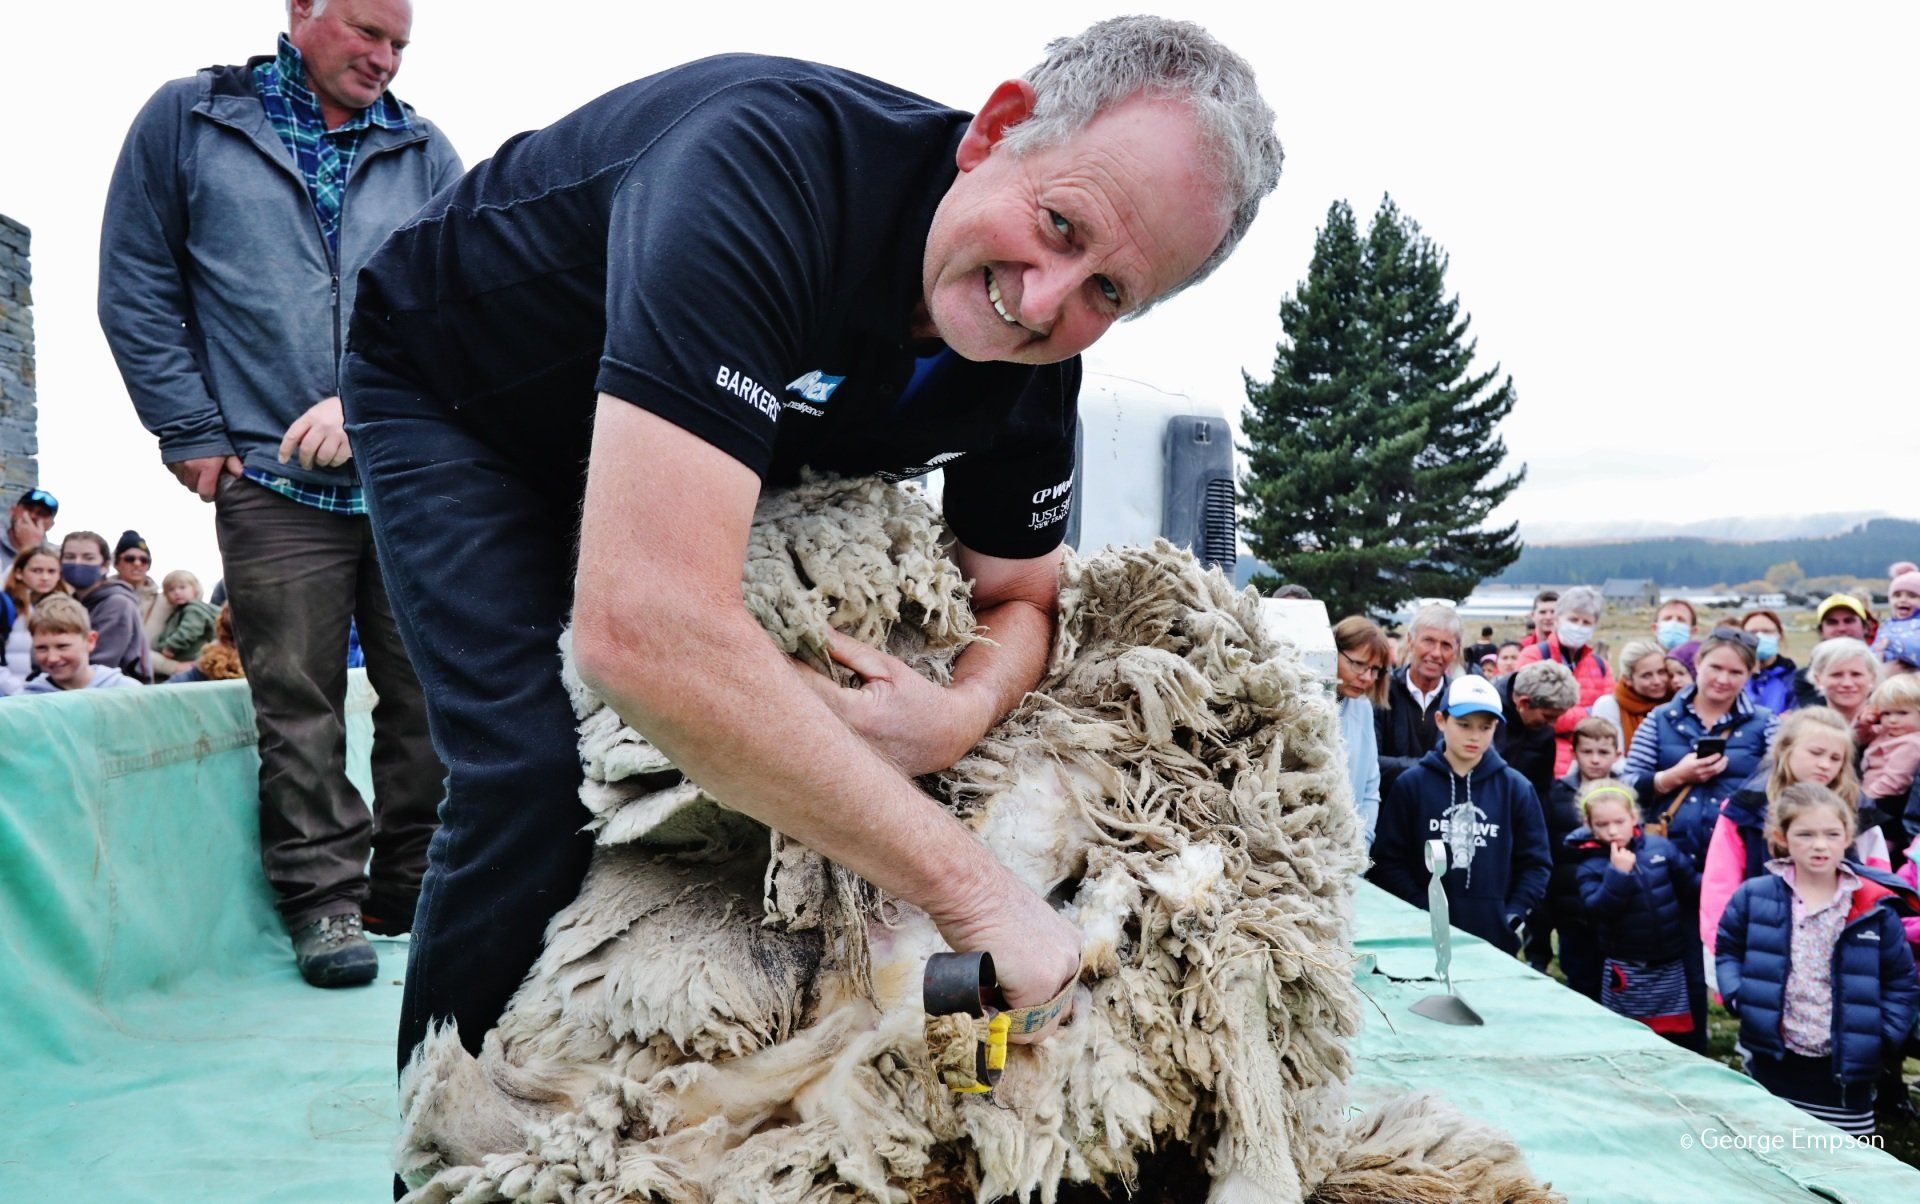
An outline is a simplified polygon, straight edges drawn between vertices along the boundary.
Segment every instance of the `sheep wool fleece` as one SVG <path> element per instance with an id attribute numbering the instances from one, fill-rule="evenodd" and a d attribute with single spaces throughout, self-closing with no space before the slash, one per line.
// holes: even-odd
<path id="1" fill-rule="evenodd" d="M 544 951 L 476 1059 L 445 1026 L 421 1043 L 401 1080 L 403 1126 L 396 1157 L 413 1204 L 519 1201 L 819 1204 L 1057 1198 L 1063 1184 L 1086 1183 L 1124 1194 L 1148 1151 L 1186 1146 L 1204 1165 L 1214 1202 L 1550 1200 L 1508 1138 L 1423 1095 L 1345 1119 L 1346 1043 L 1362 1019 L 1352 974 L 1350 889 L 1364 861 L 1329 692 L 1260 627 L 1256 600 L 1163 542 L 1065 561 L 1052 657 L 1040 685 L 957 766 L 921 782 L 1032 889 L 1058 900 L 1086 938 L 1073 1020 L 1043 1045 L 1015 1047 L 992 1097 L 953 1094 L 937 1078 L 941 1065 L 971 1064 L 975 1021 L 924 1014 L 919 981 L 927 956 L 947 948 L 926 915 L 709 798 L 565 669 L 579 720 L 585 818 L 598 843 L 581 895 L 550 923 Z M 746 604 L 782 650 L 836 673 L 824 652 L 829 626 L 889 651 L 938 682 L 974 636 L 966 583 L 945 553 L 950 537 L 918 492 L 875 480 L 811 480 L 761 499 L 742 586 Z"/>

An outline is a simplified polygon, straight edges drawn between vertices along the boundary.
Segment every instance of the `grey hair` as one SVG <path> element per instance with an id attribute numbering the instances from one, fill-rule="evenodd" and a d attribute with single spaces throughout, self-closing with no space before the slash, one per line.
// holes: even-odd
<path id="1" fill-rule="evenodd" d="M 1109 108 L 1138 94 L 1182 100 L 1193 115 L 1213 160 L 1213 178 L 1220 192 L 1220 213 L 1231 213 L 1230 230 L 1194 274 L 1159 296 L 1137 306 L 1127 315 L 1133 318 L 1207 277 L 1229 256 L 1248 231 L 1263 198 L 1277 186 L 1284 152 L 1274 131 L 1275 114 L 1259 93 L 1251 65 L 1197 24 L 1151 16 L 1121 16 L 1098 22 L 1078 35 L 1050 42 L 1046 59 L 1024 75 L 1036 92 L 1033 115 L 1007 130 L 1002 144 L 1018 155 L 1061 144 Z"/>
<path id="2" fill-rule="evenodd" d="M 1574 675 L 1564 664 L 1550 660 L 1541 660 L 1521 667 L 1514 673 L 1511 693 L 1516 700 L 1525 699 L 1535 707 L 1560 711 L 1571 709 L 1578 702 L 1579 690 Z"/>
<path id="3" fill-rule="evenodd" d="M 1868 666 L 1868 676 L 1877 684 L 1881 677 L 1880 663 L 1870 647 L 1863 641 L 1850 637 L 1836 637 L 1817 644 L 1812 653 L 1807 671 L 1809 680 L 1817 686 L 1821 678 L 1844 662 L 1856 658 L 1863 660 Z"/>
<path id="4" fill-rule="evenodd" d="M 330 0 L 311 0 L 310 15 L 314 17 L 321 16 Z M 286 0 L 286 7 L 290 20 L 293 13 L 294 0 Z"/>
<path id="5" fill-rule="evenodd" d="M 1463 629 L 1458 613 L 1453 607 L 1437 603 L 1433 603 L 1422 607 L 1408 623 L 1407 631 L 1409 646 L 1422 630 L 1434 630 L 1451 636 L 1457 645 L 1463 643 Z"/>
<path id="6" fill-rule="evenodd" d="M 1593 615 L 1596 620 L 1604 614 L 1605 608 L 1604 596 L 1600 590 L 1592 586 L 1580 585 L 1568 589 L 1559 596 L 1557 613 L 1562 616 L 1575 612 Z"/>

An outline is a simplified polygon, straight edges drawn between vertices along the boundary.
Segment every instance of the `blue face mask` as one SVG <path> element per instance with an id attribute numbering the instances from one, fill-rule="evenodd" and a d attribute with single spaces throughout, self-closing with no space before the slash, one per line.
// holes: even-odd
<path id="1" fill-rule="evenodd" d="M 104 571 L 103 566 L 77 563 L 67 563 L 62 565 L 61 574 L 66 583 L 77 590 L 85 590 L 98 583 Z"/>
<path id="2" fill-rule="evenodd" d="M 1756 633 L 1757 640 L 1756 655 L 1759 661 L 1763 662 L 1773 659 L 1779 651 L 1779 637 L 1774 634 L 1760 634 Z"/>
<path id="3" fill-rule="evenodd" d="M 1681 620 L 1664 620 L 1659 623 L 1656 630 L 1657 639 L 1664 650 L 1671 651 L 1685 643 L 1689 637 L 1689 625 Z"/>

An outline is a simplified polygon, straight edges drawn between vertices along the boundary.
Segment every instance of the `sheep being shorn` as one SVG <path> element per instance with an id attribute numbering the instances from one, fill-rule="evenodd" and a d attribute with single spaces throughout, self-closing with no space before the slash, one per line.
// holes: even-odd
<path id="1" fill-rule="evenodd" d="M 992 1097 L 953 1094 L 937 1077 L 943 1065 L 970 1065 L 977 1022 L 923 1014 L 919 980 L 928 955 L 946 948 L 927 916 L 707 797 L 565 669 L 579 718 L 588 822 L 600 845 L 579 897 L 550 924 L 545 950 L 476 1060 L 443 1028 L 422 1043 L 403 1078 L 399 1164 L 415 1204 L 533 1201 L 761 1204 L 1022 1199 L 1052 1204 L 1065 1183 L 1128 1189 L 1146 1152 L 1185 1147 L 1203 1160 L 1214 1201 L 1549 1199 L 1509 1141 L 1421 1096 L 1346 1120 L 1344 1091 L 1361 1004 L 1351 973 L 1349 889 L 1364 857 L 1341 766 L 1333 702 L 1292 653 L 1261 631 L 1255 600 L 1166 543 L 1067 559 L 1052 657 L 1040 686 L 957 766 L 923 783 L 1030 887 L 1057 900 L 1086 936 L 1073 1020 L 1045 1044 L 1015 1047 Z M 938 681 L 974 635 L 965 582 L 946 556 L 940 519 L 914 492 L 877 481 L 817 481 L 762 499 L 742 586 L 747 605 L 781 648 L 825 670 L 828 627 L 889 650 Z"/>

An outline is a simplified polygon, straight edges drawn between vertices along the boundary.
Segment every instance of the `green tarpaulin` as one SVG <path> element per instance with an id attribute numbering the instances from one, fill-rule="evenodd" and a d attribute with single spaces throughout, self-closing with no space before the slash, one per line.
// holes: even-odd
<path id="1" fill-rule="evenodd" d="M 388 1152 L 395 1125 L 393 1043 L 406 943 L 381 940 L 382 972 L 372 987 L 323 993 L 300 982 L 258 866 L 252 717 L 244 685 L 227 683 L 0 700 L 0 1200 L 338 1203 L 389 1200 Z M 1409 1004 L 1436 990 L 1426 916 L 1363 885 L 1357 899 L 1360 986 L 1374 1003 L 1357 1047 L 1356 1106 L 1410 1088 L 1431 1088 L 1513 1133 L 1541 1175 L 1578 1200 L 1823 1198 L 1878 1202 L 1920 1199 L 1920 1174 L 1871 1148 L 1806 1148 L 1840 1136 L 1763 1093 L 1735 1072 L 1672 1047 L 1468 937 L 1456 945 L 1455 983 L 1488 1026 L 1453 1029 L 1410 1013 Z M 350 747 L 364 791 L 369 698 L 358 672 Z"/>

